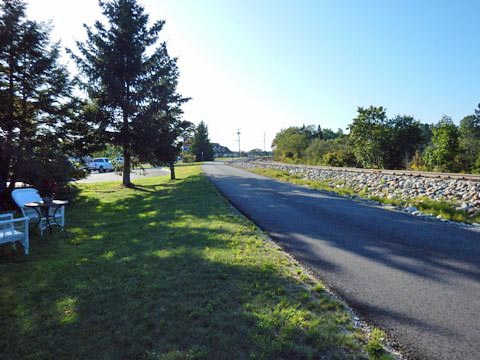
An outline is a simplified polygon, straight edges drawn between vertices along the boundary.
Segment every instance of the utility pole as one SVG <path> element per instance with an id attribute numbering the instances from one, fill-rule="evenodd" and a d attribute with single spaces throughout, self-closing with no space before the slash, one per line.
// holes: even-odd
<path id="1" fill-rule="evenodd" d="M 265 141 L 266 137 L 266 133 L 264 132 L 263 142 L 264 146 L 263 149 L 265 153 L 266 151 L 266 139 Z"/>
<path id="2" fill-rule="evenodd" d="M 241 133 L 239 128 L 237 131 L 238 141 L 237 139 L 238 143 L 238 152 L 240 158 L 241 155 L 240 139 L 240 135 Z"/>

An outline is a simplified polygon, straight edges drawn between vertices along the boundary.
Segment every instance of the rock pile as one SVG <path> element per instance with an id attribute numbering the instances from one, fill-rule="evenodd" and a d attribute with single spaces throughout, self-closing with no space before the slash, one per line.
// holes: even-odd
<path id="1" fill-rule="evenodd" d="M 266 168 L 286 171 L 291 174 L 309 180 L 328 182 L 332 188 L 349 187 L 359 193 L 363 191 L 368 196 L 386 197 L 390 199 L 407 200 L 420 197 L 424 197 L 433 200 L 445 200 L 453 202 L 457 205 L 457 210 L 467 211 L 472 218 L 480 212 L 480 182 L 474 181 L 452 179 L 432 178 L 417 176 L 396 175 L 365 172 L 355 172 L 342 169 L 324 169 L 310 166 L 285 164 L 265 161 L 246 161 L 244 162 L 236 162 L 235 166 L 246 168 Z"/>

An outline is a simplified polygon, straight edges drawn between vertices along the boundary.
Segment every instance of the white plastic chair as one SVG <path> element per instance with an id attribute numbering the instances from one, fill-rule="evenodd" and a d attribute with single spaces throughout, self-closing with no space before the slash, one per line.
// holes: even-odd
<path id="1" fill-rule="evenodd" d="M 23 245 L 26 255 L 28 255 L 29 249 L 28 218 L 24 217 L 22 218 L 14 219 L 12 214 L 0 214 L 0 244 L 9 243 L 9 242 L 13 243 L 19 240 Z M 14 226 L 17 225 L 17 227 Z"/>
<path id="2" fill-rule="evenodd" d="M 33 188 L 20 188 L 12 191 L 11 195 L 13 200 L 20 209 L 24 217 L 26 217 L 31 221 L 37 221 L 39 224 L 39 230 L 41 235 L 43 236 L 43 232 L 47 226 L 47 222 L 45 217 L 42 217 L 39 222 L 37 210 L 23 206 L 27 203 L 32 202 L 41 202 L 42 200 L 37 190 Z M 51 216 L 55 215 L 55 221 L 63 227 L 65 223 L 65 207 L 63 206 L 56 209 L 51 207 L 49 211 Z"/>

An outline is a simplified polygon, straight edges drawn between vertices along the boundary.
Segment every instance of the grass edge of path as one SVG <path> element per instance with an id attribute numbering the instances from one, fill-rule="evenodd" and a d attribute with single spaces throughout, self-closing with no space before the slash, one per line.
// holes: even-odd
<path id="1" fill-rule="evenodd" d="M 355 328 L 360 331 L 359 338 L 364 344 L 364 350 L 370 359 L 389 360 L 402 358 L 399 348 L 396 344 L 396 340 L 392 338 L 385 332 L 377 326 L 371 325 L 368 319 L 359 317 L 351 307 L 346 303 L 344 299 L 328 286 L 324 284 L 323 280 L 319 276 L 316 271 L 303 264 L 293 255 L 272 239 L 267 232 L 258 227 L 251 218 L 236 207 L 230 201 L 212 182 L 210 182 L 216 191 L 224 200 L 227 204 L 231 212 L 241 217 L 247 222 L 251 224 L 261 236 L 263 240 L 267 242 L 272 246 L 285 254 L 295 266 L 302 270 L 301 279 L 304 283 L 305 289 L 313 293 L 321 291 L 325 291 L 334 301 L 341 303 L 349 314 L 351 322 L 355 323 Z M 252 171 L 252 169 L 247 170 L 263 176 L 261 172 Z M 276 179 L 285 182 L 291 182 L 283 179 Z M 268 176 L 274 178 L 273 176 Z"/>

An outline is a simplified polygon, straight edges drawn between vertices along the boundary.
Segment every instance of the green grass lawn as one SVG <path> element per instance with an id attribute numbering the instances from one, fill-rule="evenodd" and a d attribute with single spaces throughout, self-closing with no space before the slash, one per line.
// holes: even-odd
<path id="1" fill-rule="evenodd" d="M 427 197 L 420 197 L 409 199 L 389 199 L 388 197 L 370 196 L 364 192 L 359 192 L 349 187 L 333 187 L 330 183 L 339 184 L 341 183 L 333 181 L 321 181 L 307 180 L 300 176 L 291 175 L 288 171 L 262 168 L 250 168 L 245 170 L 264 176 L 270 177 L 282 181 L 310 187 L 314 189 L 331 191 L 343 196 L 349 196 L 358 195 L 364 198 L 373 200 L 384 204 L 388 204 L 405 207 L 410 206 L 414 206 L 424 213 L 436 216 L 440 216 L 445 219 L 453 221 L 471 223 L 480 223 L 480 215 L 470 218 L 467 212 L 455 209 L 458 205 L 451 201 L 438 201 L 430 199 Z"/>
<path id="2" fill-rule="evenodd" d="M 319 283 L 303 272 L 302 268 L 277 246 L 266 239 L 253 224 L 235 212 L 200 172 L 199 166 L 184 166 L 177 169 L 179 180 L 171 182 L 167 176 L 137 180 L 137 189 L 124 189 L 117 183 L 84 184 L 79 199 L 67 209 L 68 239 L 58 234 L 41 240 L 34 235 L 31 240 L 31 254 L 0 263 L 0 359 L 201 359 L 258 359 L 361 358 L 366 357 L 360 331 L 353 329 L 349 314 L 342 303 L 332 299 Z"/>

